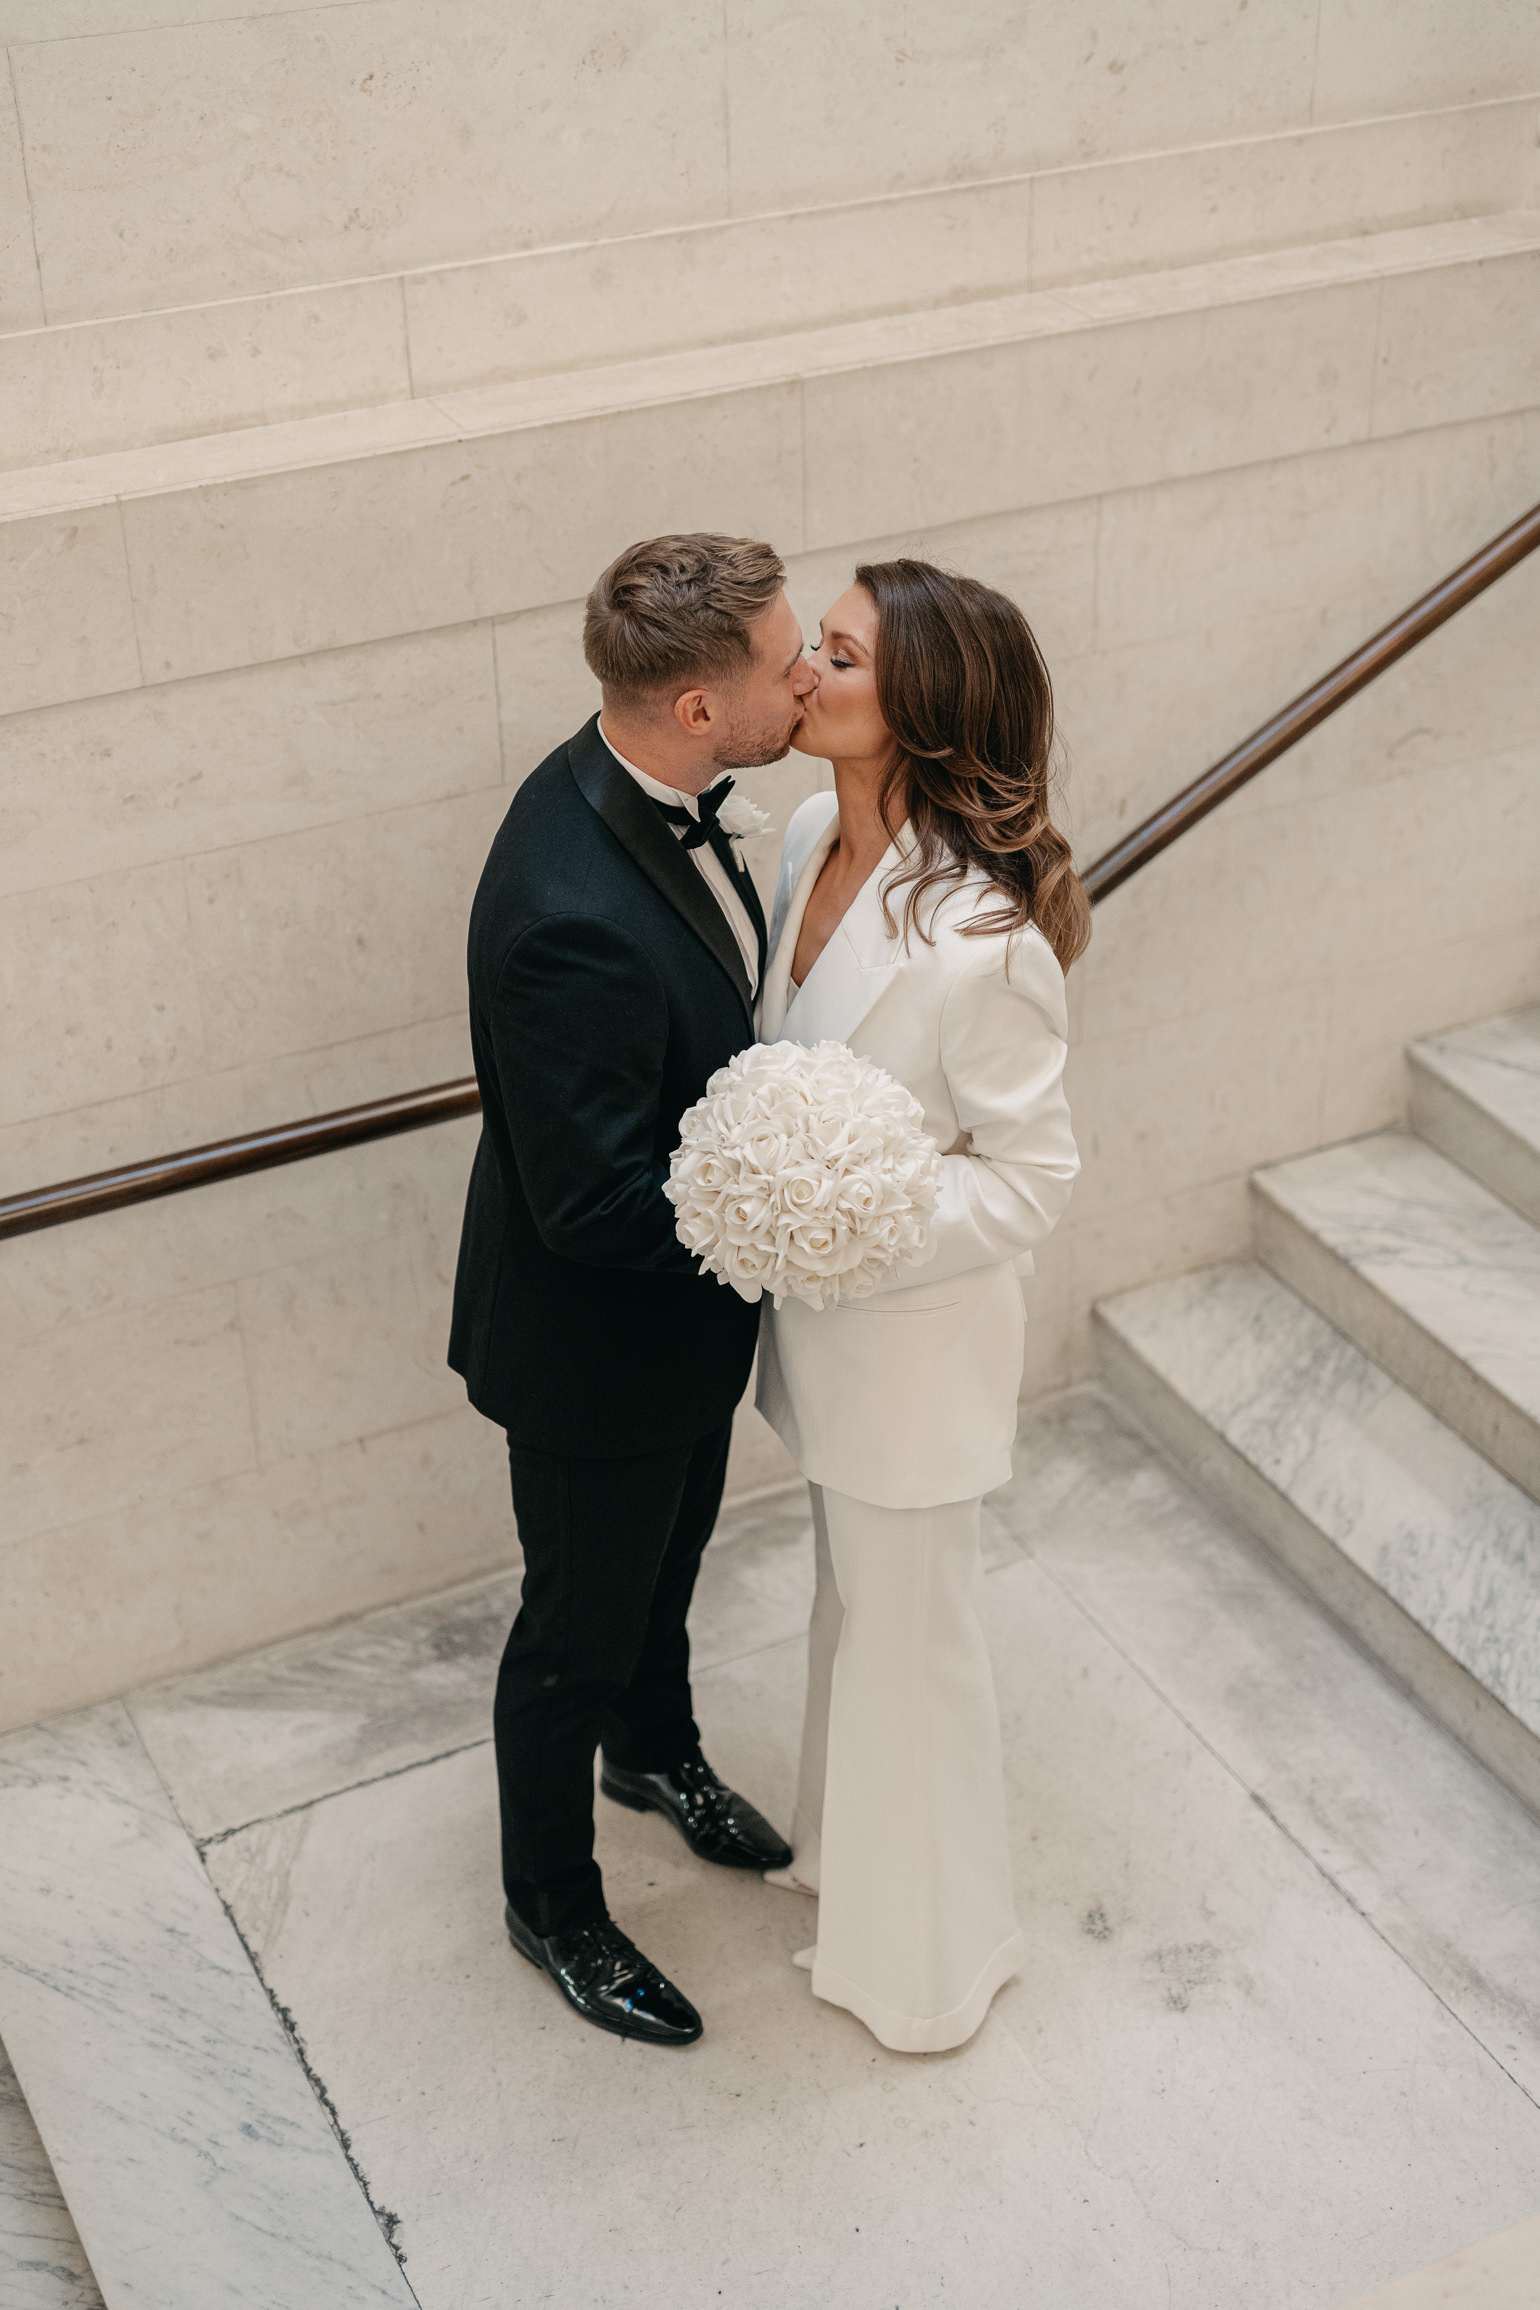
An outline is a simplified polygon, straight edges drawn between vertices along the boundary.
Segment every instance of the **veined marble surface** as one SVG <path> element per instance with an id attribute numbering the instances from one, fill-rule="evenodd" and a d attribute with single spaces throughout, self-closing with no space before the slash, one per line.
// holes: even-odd
<path id="1" fill-rule="evenodd" d="M 1290 1839 L 1535 2102 L 1540 2104 L 1540 1825 L 1495 1778 L 1395 1686 L 1267 1557 L 1194 1493 L 1100 1390 L 1082 1389 L 1034 1407 L 1023 1419 L 1013 1484 L 993 1501 L 1039 1563 Z M 1446 2252 L 1483 2233 L 1482 2224 L 1450 2225 Z M 1418 2266 L 1411 2253 L 1384 2274 Z"/>
<path id="2" fill-rule="evenodd" d="M 201 1840 L 490 1739 L 492 1701 L 501 1650 L 518 1605 L 520 1575 L 516 1570 L 357 1620 L 128 1695 L 129 1712 L 187 1827 Z M 703 1560 L 690 1620 L 692 1659 L 698 1671 L 807 1628 L 814 1566 L 806 1490 L 801 1485 L 724 1513 Z M 986 1558 L 1015 1554 L 1015 1543 L 986 1513 Z"/>
<path id="3" fill-rule="evenodd" d="M 185 1823 L 201 1840 L 490 1740 L 492 1701 L 500 1653 L 518 1604 L 520 1573 L 511 1571 L 417 1602 L 373 1612 L 343 1626 L 127 1695 L 126 1706 Z M 798 1485 L 724 1512 L 703 1559 L 690 1619 L 692 1663 L 698 1673 L 807 1630 L 813 1592 L 812 1528 L 805 1487 Z M 1015 1559 L 1021 1548 L 987 1501 L 982 1517 L 982 1554 L 988 1569 Z"/>
<path id="4" fill-rule="evenodd" d="M 124 1710 L 111 1703 L 0 1740 L 0 2030 L 109 2310 L 406 2310 L 413 2297 L 270 2003 Z"/>
<path id="5" fill-rule="evenodd" d="M 447 1708 L 483 1708 L 501 1613 L 477 1642 L 468 1590 L 417 1605 L 395 1651 L 379 1637 L 388 1615 L 320 1640 L 301 1679 L 288 1646 L 240 1664 L 245 1699 L 223 1717 L 203 1678 L 186 1680 L 176 1756 L 209 1742 L 208 1819 L 230 1795 L 256 1815 L 209 1848 L 208 1865 L 332 2093 L 375 2194 L 398 2210 L 412 2287 L 425 2310 L 577 2299 L 649 2310 L 825 2310 L 828 2302 L 948 2299 L 966 2242 L 969 2308 L 1325 2310 L 1533 2214 L 1540 2152 L 1540 1827 L 1188 1487 L 1096 1390 L 1082 1390 L 1028 1412 L 1013 1485 L 991 1497 L 988 1587 L 1028 1965 L 968 2049 L 922 2061 L 884 2054 L 850 2017 L 817 2006 L 789 1956 L 810 1937 L 807 1901 L 695 1863 L 665 1823 L 599 1804 L 599 1848 L 616 1914 L 704 2006 L 706 2041 L 675 2060 L 585 2030 L 502 1939 L 496 1860 L 495 1779 L 486 1741 L 441 1755 L 444 1718 L 408 1699 L 426 1761 L 389 1746 L 391 1702 L 416 1659 L 436 1661 Z M 707 1753 L 775 1818 L 786 1814 L 796 1763 L 808 1566 L 805 1507 L 795 1493 L 736 1513 L 709 1550 L 695 1634 Z M 351 1752 L 361 1785 L 294 1798 L 305 1712 L 331 1772 Z M 337 1739 L 327 1748 L 325 1645 L 335 1648 Z M 273 1668 L 272 1743 L 259 1705 L 264 1660 Z M 178 1690 L 136 1700 L 170 1724 Z"/>
<path id="6" fill-rule="evenodd" d="M 1534 1496 L 1540 1497 L 1540 1231 L 1435 1150 L 1411 1135 L 1389 1132 L 1305 1156 L 1254 1175 L 1259 1250 L 1283 1275 Z"/>
<path id="7" fill-rule="evenodd" d="M 1536 1225 L 1540 1225 L 1540 1011 L 1539 1007 L 1509 1014 L 1412 1045 L 1408 1052 L 1412 1079 L 1411 1118 L 1415 1129 Z"/>
<path id="8" fill-rule="evenodd" d="M 1412 1047 L 1417 1058 L 1493 1116 L 1540 1157 L 1540 1005 L 1500 1016 L 1420 1041 Z"/>
<path id="9" fill-rule="evenodd" d="M 1347 2306 L 1347 2310 L 1533 2310 L 1540 2290 L 1536 2275 L 1540 2270 L 1540 2222 L 1540 2217 L 1473 2245 L 1431 2267 L 1411 2274 Z"/>
<path id="10" fill-rule="evenodd" d="M 410 2272 L 425 2310 L 528 2299 L 707 2310 L 827 2310 L 828 2303 L 947 2300 L 965 2255 L 967 2310 L 1020 2310 L 1024 2302 L 1109 2310 L 1169 2302 L 1195 2310 L 1318 2310 L 1531 2210 L 1540 2109 L 1249 1788 L 1219 1742 L 1196 1735 L 1140 1658 L 1132 1626 L 1110 1639 L 1044 1551 L 1044 1517 L 1066 1553 L 1109 1540 L 1161 1561 L 1206 1524 L 1232 1583 L 1256 1571 L 1296 1614 L 1310 1610 L 1215 1525 L 1153 1455 L 1093 1401 L 1053 1503 L 1063 1439 L 1051 1436 L 1002 1517 L 1017 1544 L 987 1584 L 1028 1962 L 969 2048 L 927 2061 L 886 2054 L 849 2016 L 818 2006 L 790 1959 L 810 1933 L 806 1900 L 694 1862 L 664 1822 L 599 1805 L 599 1849 L 615 1914 L 703 2006 L 708 2035 L 686 2058 L 648 2058 L 572 2021 L 547 1983 L 509 1955 L 499 1924 L 492 1759 L 472 1750 L 256 1824 L 211 1848 L 210 1866 L 337 2096 L 367 2169 L 401 2212 Z M 696 1688 L 709 1753 L 775 1815 L 784 1815 L 794 1772 L 803 1646 L 795 1636 L 704 1671 Z M 1325 1673 L 1310 1699 L 1329 1707 L 1374 1672 L 1329 1630 Z M 1396 1769 L 1413 1784 L 1433 1729 L 1391 1694 L 1412 1745 Z M 1463 1867 L 1468 1821 L 1454 1814 L 1438 1860 Z M 1211 1639 L 1232 1684 L 1237 1666 L 1220 1618 Z"/>
<path id="11" fill-rule="evenodd" d="M 102 2300 L 55 2175 L 4 2049 L 0 2044 L 0 2304 L 7 2310 L 103 2310 Z"/>
<path id="12" fill-rule="evenodd" d="M 1540 1738 L 1540 1505 L 1510 1482 L 1276 1278 L 1250 1262 L 1222 1265 L 1125 1294 L 1101 1307 L 1100 1317 L 1229 1444 L 1516 1716 Z"/>
<path id="13" fill-rule="evenodd" d="M 190 1832 L 200 1839 L 489 1738 L 492 1694 L 500 1652 L 518 1602 L 519 1572 L 497 1574 L 438 1596 L 373 1612 L 337 1628 L 284 1643 L 126 1696 L 127 1710 Z"/>

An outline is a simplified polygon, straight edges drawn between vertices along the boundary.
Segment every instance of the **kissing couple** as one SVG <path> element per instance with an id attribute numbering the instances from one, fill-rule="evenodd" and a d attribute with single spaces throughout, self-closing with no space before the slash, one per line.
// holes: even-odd
<path id="1" fill-rule="evenodd" d="M 966 2042 L 1025 1953 L 1013 1903 L 998 1713 L 980 1611 L 980 1498 L 1009 1477 L 1023 1355 L 1022 1276 L 1065 1206 L 1079 1165 L 1062 1085 L 1067 1037 L 1064 972 L 1088 938 L 1089 907 L 1049 808 L 1052 687 L 1026 618 L 1001 592 L 912 558 L 860 565 L 807 649 L 769 544 L 692 533 L 633 544 L 603 572 L 587 601 L 583 643 L 602 709 L 523 781 L 495 839 L 472 908 L 468 956 L 472 1046 L 484 1113 L 458 1255 L 449 1359 L 479 1411 L 505 1429 L 524 1568 L 521 1603 L 499 1670 L 494 1715 L 507 1932 L 589 2022 L 658 2045 L 693 2043 L 704 2026 L 693 2004 L 610 1918 L 594 1850 L 594 1758 L 606 1799 L 670 1819 L 696 1856 L 817 1899 L 810 1988 L 897 2051 L 933 2052 Z M 704 1271 L 679 1238 L 666 1188 L 683 1118 L 717 1070 L 755 1043 L 843 1043 L 911 1093 L 940 1155 L 940 1189 L 925 1248 L 840 1305 L 753 1302 Z M 809 1483 L 818 1562 L 801 1764 L 790 1844 L 707 1763 L 692 1709 L 686 1616 L 723 1490 L 732 1422 L 758 1348 L 758 1404 Z M 789 821 L 771 925 L 734 843 L 763 824 L 732 775 L 780 760 L 791 748 L 832 764 L 834 791 L 814 794 Z"/>

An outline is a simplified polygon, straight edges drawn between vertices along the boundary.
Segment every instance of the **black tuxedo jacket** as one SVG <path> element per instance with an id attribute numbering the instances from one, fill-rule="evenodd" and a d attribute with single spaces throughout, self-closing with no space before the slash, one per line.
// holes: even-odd
<path id="1" fill-rule="evenodd" d="M 455 1285 L 449 1364 L 465 1378 L 471 1401 L 523 1447 L 603 1459 L 686 1445 L 728 1420 L 745 1387 L 757 1338 L 758 1310 L 700 1270 L 678 1241 L 663 1188 L 682 1113 L 700 1097 L 712 1072 L 753 1041 L 752 995 L 736 939 L 708 886 L 650 800 L 610 754 L 593 719 L 522 784 L 493 843 L 472 908 L 468 957 L 472 1040 L 484 1122 L 468 1190 Z M 764 920 L 751 880 L 720 833 L 713 845 L 732 868 L 764 951 Z"/>

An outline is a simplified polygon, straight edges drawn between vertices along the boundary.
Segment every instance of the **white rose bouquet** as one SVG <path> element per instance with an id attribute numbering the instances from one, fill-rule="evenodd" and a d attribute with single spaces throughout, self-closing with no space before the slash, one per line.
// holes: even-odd
<path id="1" fill-rule="evenodd" d="M 665 1192 L 676 1209 L 676 1233 L 701 1265 L 752 1303 L 768 1291 L 777 1307 L 790 1295 L 818 1308 L 866 1296 L 895 1264 L 925 1251 L 942 1177 L 939 1151 L 923 1129 L 923 1111 L 910 1093 L 874 1064 L 833 1040 L 806 1047 L 786 1041 L 752 1046 L 711 1076 L 704 1098 L 685 1113 Z"/>

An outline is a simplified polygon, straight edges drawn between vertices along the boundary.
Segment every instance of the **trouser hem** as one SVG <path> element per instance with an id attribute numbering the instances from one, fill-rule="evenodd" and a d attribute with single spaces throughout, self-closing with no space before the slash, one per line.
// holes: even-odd
<path id="1" fill-rule="evenodd" d="M 587 1925 L 605 1921 L 609 1914 L 602 1887 L 586 1888 L 577 1894 L 543 1893 L 525 1884 L 513 1889 L 504 1888 L 506 1902 L 532 1934 L 543 1939 L 556 1932 L 576 1931 Z"/>
<path id="2" fill-rule="evenodd" d="M 852 2012 L 889 2050 L 920 2053 L 947 2050 L 960 2046 L 975 2034 L 1000 1986 L 1020 1969 L 1025 1959 L 1025 1940 L 1018 1928 L 988 1959 L 964 1999 L 947 2013 L 932 2017 L 912 2017 L 896 2011 L 846 1976 L 814 1958 L 811 1981 L 814 1996 Z"/>

